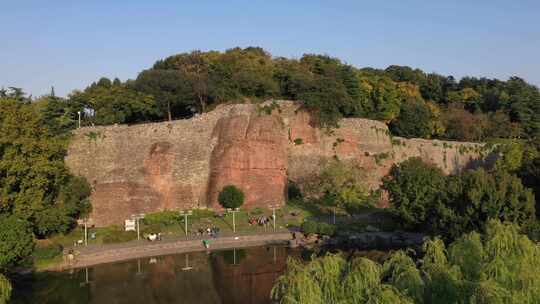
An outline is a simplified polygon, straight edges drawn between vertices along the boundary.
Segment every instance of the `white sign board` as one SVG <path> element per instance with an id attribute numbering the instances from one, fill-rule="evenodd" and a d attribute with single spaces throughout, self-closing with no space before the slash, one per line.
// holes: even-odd
<path id="1" fill-rule="evenodd" d="M 126 220 L 125 221 L 125 231 L 136 231 L 136 220 L 128 219 Z"/>

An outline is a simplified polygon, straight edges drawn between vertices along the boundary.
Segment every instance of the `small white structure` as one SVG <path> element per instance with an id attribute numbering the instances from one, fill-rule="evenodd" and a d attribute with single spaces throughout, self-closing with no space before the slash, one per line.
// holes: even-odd
<path id="1" fill-rule="evenodd" d="M 125 222 L 125 231 L 136 231 L 136 220 L 134 219 L 126 219 Z"/>

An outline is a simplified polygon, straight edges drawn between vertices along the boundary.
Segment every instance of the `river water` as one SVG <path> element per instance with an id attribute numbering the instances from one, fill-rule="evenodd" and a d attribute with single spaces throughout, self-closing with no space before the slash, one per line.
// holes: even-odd
<path id="1" fill-rule="evenodd" d="M 208 303 L 239 304 L 261 304 L 270 303 L 270 291 L 276 279 L 285 271 L 287 257 L 292 256 L 297 257 L 301 255 L 300 250 L 273 246 L 206 252 L 199 252 L 138 259 L 63 272 L 48 272 L 19 277 L 15 281 L 15 289 L 11 303 L 76 304 L 90 303 L 97 304 L 135 304 L 142 303 L 146 304 L 191 303 L 204 304 Z"/>

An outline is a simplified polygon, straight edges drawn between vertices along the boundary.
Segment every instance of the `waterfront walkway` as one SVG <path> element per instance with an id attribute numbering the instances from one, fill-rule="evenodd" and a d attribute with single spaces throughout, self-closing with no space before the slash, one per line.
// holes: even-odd
<path id="1" fill-rule="evenodd" d="M 287 244 L 292 237 L 290 232 L 282 232 L 272 232 L 261 234 L 243 234 L 227 235 L 214 238 L 208 236 L 163 238 L 163 240 L 150 242 L 146 240 L 134 241 L 119 244 L 82 246 L 74 248 L 75 253 L 73 260 L 66 258 L 65 261 L 46 270 L 62 270 L 66 269 L 87 267 L 99 264 L 109 263 L 138 258 L 189 252 L 222 249 L 278 244 Z M 210 240 L 210 247 L 206 249 L 202 241 L 203 239 Z"/>

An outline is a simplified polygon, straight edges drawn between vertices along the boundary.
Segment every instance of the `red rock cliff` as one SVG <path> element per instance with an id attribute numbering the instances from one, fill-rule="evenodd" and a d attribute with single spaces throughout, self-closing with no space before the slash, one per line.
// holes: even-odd
<path id="1" fill-rule="evenodd" d="M 318 173 L 324 160 L 334 157 L 344 160 L 355 160 L 364 170 L 364 184 L 371 190 L 379 186 L 382 178 L 394 164 L 414 156 L 418 156 L 440 167 L 447 173 L 454 173 L 466 167 L 483 163 L 482 145 L 471 143 L 447 142 L 433 140 L 391 138 L 385 123 L 364 119 L 342 119 L 339 127 L 330 133 L 312 126 L 310 114 L 302 110 L 293 102 L 281 101 L 271 114 L 264 113 L 259 106 L 246 104 L 220 106 L 215 110 L 191 119 L 160 123 L 83 128 L 76 130 L 65 161 L 74 174 L 85 176 L 93 187 L 91 199 L 93 207 L 91 218 L 97 225 L 121 224 L 133 214 L 154 212 L 167 209 L 176 210 L 207 207 L 220 209 L 217 199 L 219 191 L 226 185 L 233 184 L 242 189 L 246 196 L 245 207 L 265 207 L 269 204 L 285 203 L 287 180 L 298 182 Z"/>

